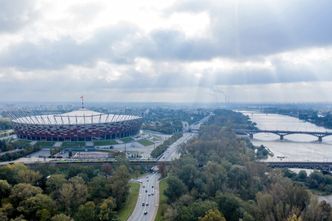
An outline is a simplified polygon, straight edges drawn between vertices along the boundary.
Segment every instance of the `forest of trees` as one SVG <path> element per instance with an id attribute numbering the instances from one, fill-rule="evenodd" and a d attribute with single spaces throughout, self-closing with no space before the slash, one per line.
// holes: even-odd
<path id="1" fill-rule="evenodd" d="M 264 164 L 256 163 L 253 149 L 246 141 L 237 137 L 232 131 L 235 127 L 245 128 L 254 126 L 248 119 L 241 114 L 230 111 L 221 110 L 215 112 L 215 116 L 211 117 L 207 125 L 203 126 L 198 138 L 187 144 L 183 149 L 181 158 L 173 162 L 168 174 L 167 181 L 168 186 L 165 192 L 168 202 L 162 213 L 163 220 L 188 221 L 198 220 L 203 221 L 211 220 L 244 221 L 294 221 L 298 220 L 307 221 L 315 221 L 332 220 L 330 205 L 324 201 L 319 203 L 316 197 L 311 194 L 304 186 L 287 178 L 281 170 L 270 170 Z"/>
<path id="2" fill-rule="evenodd" d="M 186 121 L 190 124 L 198 121 L 207 115 L 206 111 L 199 110 L 195 111 L 185 111 L 180 109 L 158 108 L 150 109 L 149 113 L 144 115 L 144 122 L 142 126 L 143 129 L 157 131 L 162 133 L 171 134 L 182 132 L 182 121 Z"/>
<path id="3" fill-rule="evenodd" d="M 21 164 L 10 164 L 0 168 L 0 221 L 22 221 L 26 220 L 55 221 L 106 221 L 117 220 L 117 211 L 121 209 L 127 197 L 129 189 L 129 173 L 127 167 L 123 165 L 113 169 L 110 165 L 104 165 L 100 168 L 84 166 L 69 166 L 63 167 L 47 166 L 43 165 L 35 169 L 31 169 Z"/>
<path id="4" fill-rule="evenodd" d="M 12 129 L 11 120 L 10 122 L 9 118 L 4 118 L 0 117 L 0 130 L 5 130 Z"/>

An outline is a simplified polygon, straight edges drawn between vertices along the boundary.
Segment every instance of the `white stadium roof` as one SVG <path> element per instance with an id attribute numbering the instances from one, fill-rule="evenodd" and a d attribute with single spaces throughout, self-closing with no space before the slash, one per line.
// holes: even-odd
<path id="1" fill-rule="evenodd" d="M 86 124 L 109 123 L 120 122 L 124 121 L 138 119 L 142 117 L 130 115 L 122 115 L 106 114 L 93 111 L 83 108 L 74 111 L 61 114 L 47 115 L 27 116 L 14 119 L 13 122 L 17 123 L 32 124 L 37 124 L 44 125 L 48 124 L 53 125 L 67 125 Z"/>

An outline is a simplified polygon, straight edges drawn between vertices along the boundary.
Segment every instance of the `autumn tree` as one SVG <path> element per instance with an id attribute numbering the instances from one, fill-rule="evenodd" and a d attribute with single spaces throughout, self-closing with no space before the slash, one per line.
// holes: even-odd
<path id="1" fill-rule="evenodd" d="M 200 218 L 199 221 L 226 221 L 225 217 L 222 215 L 218 209 L 212 209 L 208 211 L 204 216 L 205 217 Z"/>

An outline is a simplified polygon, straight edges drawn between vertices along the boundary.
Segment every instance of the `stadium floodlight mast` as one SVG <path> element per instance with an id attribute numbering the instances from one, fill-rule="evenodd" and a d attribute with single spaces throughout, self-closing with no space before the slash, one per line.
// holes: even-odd
<path id="1" fill-rule="evenodd" d="M 82 96 L 80 97 L 81 101 L 81 108 L 84 109 L 84 97 Z"/>

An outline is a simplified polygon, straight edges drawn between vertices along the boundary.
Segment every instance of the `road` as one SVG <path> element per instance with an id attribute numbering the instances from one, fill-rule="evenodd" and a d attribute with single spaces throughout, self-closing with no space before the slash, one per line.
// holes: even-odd
<path id="1" fill-rule="evenodd" d="M 171 161 L 179 158 L 180 157 L 179 148 L 180 148 L 182 144 L 186 143 L 187 141 L 191 139 L 198 134 L 192 133 L 184 133 L 183 136 L 176 141 L 172 144 L 169 147 L 161 156 L 158 161 Z"/>
<path id="2" fill-rule="evenodd" d="M 159 180 L 160 174 L 152 173 L 138 180 L 138 182 L 142 182 L 140 186 L 139 195 L 136 206 L 133 213 L 127 221 L 154 221 L 158 210 L 159 204 L 159 183 L 158 178 Z M 198 133 L 188 132 L 183 134 L 183 136 L 173 143 L 169 147 L 161 156 L 157 161 L 171 161 L 179 158 L 180 156 L 179 150 L 182 144 L 187 142 L 194 137 L 198 135 L 196 134 Z M 201 125 L 206 122 L 211 115 L 210 115 L 202 119 L 195 124 L 189 126 L 193 130 L 198 131 Z M 142 206 L 142 204 L 148 202 L 149 206 Z M 149 193 L 154 192 L 154 194 L 149 196 Z M 151 187 L 154 186 L 154 188 Z"/>
<path id="3" fill-rule="evenodd" d="M 145 176 L 136 181 L 140 182 L 140 187 L 138 199 L 134 211 L 130 217 L 129 217 L 128 221 L 152 221 L 155 219 L 159 204 L 159 179 L 160 175 L 156 173 L 152 173 Z"/>
<path id="4" fill-rule="evenodd" d="M 159 159 L 159 161 L 172 161 L 179 158 L 180 156 L 179 150 L 181 146 L 181 145 L 186 143 L 191 139 L 198 135 L 197 133 L 191 132 L 186 132 L 188 133 L 184 133 L 183 136 L 176 141 L 172 144 L 169 147 L 161 156 Z M 193 130 L 198 131 L 203 123 L 207 122 L 207 121 L 211 115 L 211 114 L 202 119 L 198 122 L 194 124 L 190 125 L 190 129 Z"/>

